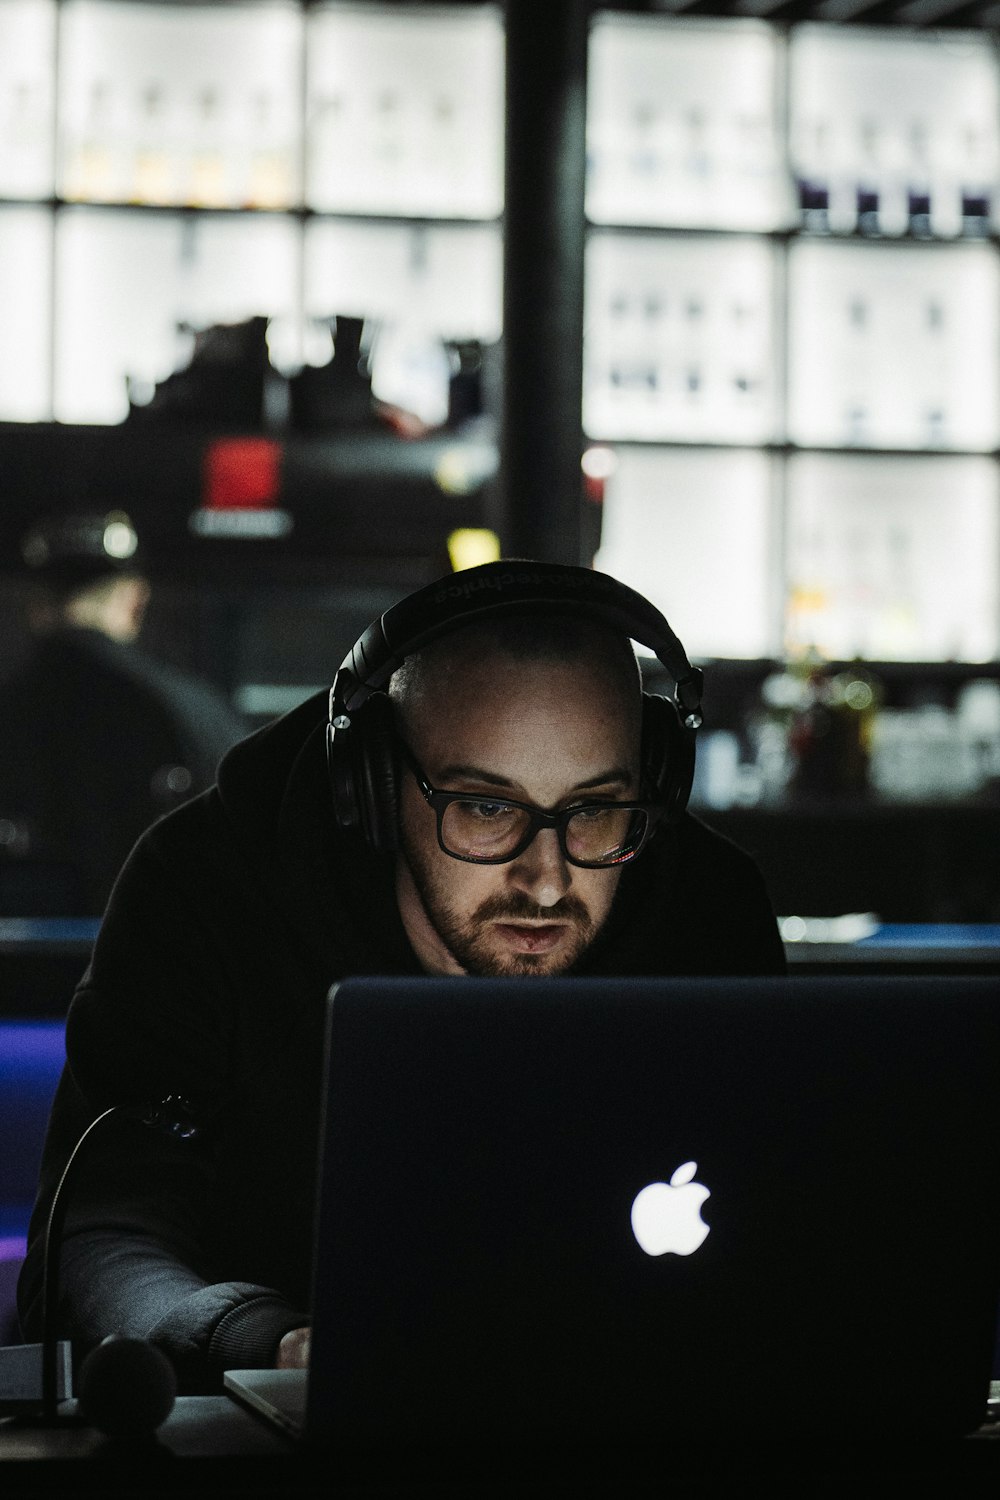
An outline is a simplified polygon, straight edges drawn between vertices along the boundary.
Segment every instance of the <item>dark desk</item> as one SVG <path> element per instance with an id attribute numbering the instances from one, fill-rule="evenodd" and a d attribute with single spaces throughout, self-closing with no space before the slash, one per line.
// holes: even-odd
<path id="1" fill-rule="evenodd" d="M 832 1432 L 829 1448 L 795 1453 L 769 1444 L 721 1460 L 717 1452 L 671 1449 L 661 1477 L 627 1478 L 619 1484 L 577 1475 L 562 1482 L 507 1479 L 503 1483 L 366 1481 L 339 1481 L 328 1460 L 311 1457 L 261 1419 L 224 1396 L 180 1398 L 152 1444 L 134 1447 L 115 1443 L 89 1428 L 47 1431 L 8 1420 L 0 1421 L 0 1493 L 15 1495 L 142 1497 L 211 1497 L 215 1500 L 312 1500 L 312 1496 L 419 1495 L 581 1495 L 636 1496 L 664 1494 L 734 1496 L 753 1486 L 772 1495 L 869 1496 L 925 1491 L 929 1484 L 947 1496 L 995 1495 L 1000 1487 L 1000 1424 L 986 1423 L 979 1433 L 946 1449 L 929 1452 L 919 1447 L 919 1409 L 911 1408 L 912 1435 L 903 1430 L 884 1450 L 844 1452 Z"/>
<path id="2" fill-rule="evenodd" d="M 69 1426 L 50 1431 L 17 1419 L 0 1420 L 0 1492 L 5 1494 L 95 1495 L 140 1497 L 146 1495 L 248 1497 L 311 1495 L 310 1478 L 303 1453 L 277 1431 L 222 1396 L 180 1398 L 153 1441 L 138 1445 L 112 1441 L 92 1428 Z"/>

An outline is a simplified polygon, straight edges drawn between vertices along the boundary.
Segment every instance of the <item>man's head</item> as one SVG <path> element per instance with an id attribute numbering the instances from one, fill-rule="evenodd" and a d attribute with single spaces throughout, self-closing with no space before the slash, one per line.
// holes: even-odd
<path id="1" fill-rule="evenodd" d="M 564 972 L 576 962 L 606 921 L 620 876 L 619 867 L 583 868 L 567 859 L 567 851 L 591 855 L 589 828 L 604 821 L 599 809 L 578 820 L 581 835 L 542 825 L 528 844 L 504 863 L 479 863 L 453 856 L 440 847 L 438 813 L 426 800 L 426 788 L 462 794 L 470 799 L 458 811 L 491 829 L 474 853 L 507 848 L 497 842 L 498 818 L 526 820 L 506 805 L 519 802 L 553 814 L 581 804 L 620 803 L 641 800 L 641 680 L 629 639 L 607 626 L 573 616 L 525 614 L 480 623 L 439 639 L 409 657 L 392 678 L 389 690 L 400 747 L 398 897 L 405 928 L 424 967 L 434 973 L 539 974 Z M 441 824 L 453 844 L 452 823 Z"/>

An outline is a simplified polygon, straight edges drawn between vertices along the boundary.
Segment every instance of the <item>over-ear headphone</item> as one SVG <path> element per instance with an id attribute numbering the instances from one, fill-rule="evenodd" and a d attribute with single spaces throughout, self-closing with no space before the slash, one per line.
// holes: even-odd
<path id="1" fill-rule="evenodd" d="M 385 688 L 392 674 L 406 657 L 442 635 L 509 613 L 528 611 L 574 615 L 609 625 L 654 652 L 674 682 L 672 697 L 643 693 L 643 795 L 664 805 L 664 822 L 676 821 L 687 804 L 694 772 L 696 730 L 701 726 L 702 671 L 691 666 L 683 646 L 659 610 L 640 594 L 604 573 L 569 565 L 514 560 L 489 563 L 447 576 L 404 598 L 369 626 L 346 656 L 330 689 L 327 758 L 336 822 L 341 829 L 357 831 L 379 852 L 398 848 L 398 785 L 391 703 Z"/>

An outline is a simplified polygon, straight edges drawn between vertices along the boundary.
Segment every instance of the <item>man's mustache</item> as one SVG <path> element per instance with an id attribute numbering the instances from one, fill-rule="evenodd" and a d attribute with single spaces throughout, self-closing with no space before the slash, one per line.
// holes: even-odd
<path id="1" fill-rule="evenodd" d="M 477 908 L 474 919 L 478 921 L 504 920 L 514 922 L 571 922 L 586 926 L 590 926 L 591 920 L 586 906 L 578 897 L 571 895 L 562 898 L 552 906 L 542 907 L 522 893 L 512 893 L 507 895 L 499 894 L 488 898 Z"/>

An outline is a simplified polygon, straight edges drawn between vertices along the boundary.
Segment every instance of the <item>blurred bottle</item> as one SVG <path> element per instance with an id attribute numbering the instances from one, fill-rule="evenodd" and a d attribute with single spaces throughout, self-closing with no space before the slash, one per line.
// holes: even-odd
<path id="1" fill-rule="evenodd" d="M 788 743 L 791 762 L 789 796 L 806 799 L 865 798 L 869 790 L 869 767 L 874 723 L 883 696 L 877 677 L 859 661 L 841 669 L 833 669 L 829 664 L 806 658 L 800 668 L 804 681 L 803 701 L 791 720 Z"/>

